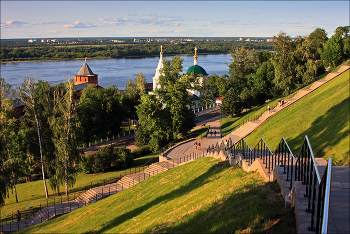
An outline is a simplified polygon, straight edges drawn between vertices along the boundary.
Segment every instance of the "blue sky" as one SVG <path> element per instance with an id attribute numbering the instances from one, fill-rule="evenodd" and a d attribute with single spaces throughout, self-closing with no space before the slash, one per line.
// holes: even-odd
<path id="1" fill-rule="evenodd" d="M 282 31 L 293 37 L 300 35 L 307 35 L 318 27 L 325 29 L 330 37 L 338 26 L 349 25 L 349 1 L 7 1 L 1 0 L 1 39 L 16 38 L 44 38 L 79 37 L 271 37 Z"/>

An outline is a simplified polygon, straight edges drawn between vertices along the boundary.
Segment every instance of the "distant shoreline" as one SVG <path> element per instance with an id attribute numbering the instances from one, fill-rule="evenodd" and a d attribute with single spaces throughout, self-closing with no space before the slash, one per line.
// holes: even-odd
<path id="1" fill-rule="evenodd" d="M 79 60 L 83 60 L 86 58 L 72 58 L 70 59 L 65 59 L 47 60 L 32 60 L 14 61 L 10 61 L 2 62 L 1 60 L 1 64 L 13 63 L 28 62 L 36 62 L 55 61 L 60 61 Z M 98 59 L 114 59 L 133 58 L 140 58 L 155 57 L 159 57 L 159 55 L 138 55 L 140 56 L 134 55 L 136 56 L 127 56 L 115 58 L 111 58 L 99 57 L 91 58 L 87 57 L 87 60 Z M 162 56 L 177 56 L 177 55 L 181 56 L 185 55 L 186 56 L 190 56 L 194 54 L 167 54 Z M 202 53 L 197 55 L 210 55 L 225 54 L 229 54 L 227 53 Z"/>

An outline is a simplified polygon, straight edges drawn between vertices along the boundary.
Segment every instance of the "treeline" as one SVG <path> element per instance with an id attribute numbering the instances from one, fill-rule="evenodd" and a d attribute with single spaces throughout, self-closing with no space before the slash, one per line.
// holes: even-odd
<path id="1" fill-rule="evenodd" d="M 109 147 L 89 156 L 84 156 L 77 146 L 97 138 L 109 138 L 118 133 L 123 122 L 132 119 L 137 119 L 135 106 L 138 105 L 139 98 L 145 87 L 145 77 L 140 73 L 134 81 L 129 81 L 126 89 L 123 94 L 114 86 L 105 89 L 92 84 L 83 90 L 81 97 L 78 99 L 73 81 L 69 80 L 61 84 L 52 86 L 47 82 L 40 81 L 36 82 L 28 76 L 19 88 L 15 90 L 0 77 L 0 198 L 0 204 L 3 205 L 6 194 L 10 194 L 10 188 L 14 188 L 17 201 L 16 187 L 17 181 L 21 178 L 26 178 L 26 181 L 31 181 L 33 176 L 40 173 L 43 181 L 46 197 L 48 197 L 47 179 L 52 190 L 59 194 L 61 186 L 68 194 L 68 188 L 74 185 L 77 172 L 82 170 L 88 173 L 130 167 L 133 157 L 129 149 L 124 148 L 116 149 Z M 24 107 L 24 115 L 19 119 L 15 118 L 15 106 L 21 107 L 20 99 Z M 135 153 L 135 157 L 139 157 L 142 152 Z"/>
<path id="2" fill-rule="evenodd" d="M 132 56 L 154 56 L 159 55 L 161 43 L 156 43 L 150 44 L 135 44 L 105 45 L 74 45 L 60 46 L 54 45 L 23 47 L 15 47 L 13 46 L 1 47 L 1 62 L 16 61 L 52 60 L 57 60 L 81 58 L 89 57 L 90 58 L 118 58 Z M 192 54 L 194 46 L 198 46 L 198 53 L 228 53 L 233 51 L 237 48 L 243 47 L 248 49 L 267 50 L 273 50 L 273 44 L 270 42 L 257 42 L 235 41 L 230 42 L 222 41 L 215 41 L 205 42 L 204 42 L 173 44 L 168 43 L 163 46 L 163 50 L 164 54 L 170 54 L 174 55 L 181 54 Z"/>
<path id="3" fill-rule="evenodd" d="M 209 80 L 210 85 L 216 87 L 217 95 L 224 96 L 221 112 L 225 115 L 236 115 L 241 113 L 243 109 L 262 104 L 265 100 L 281 96 L 285 96 L 302 87 L 315 81 L 317 77 L 324 73 L 329 66 L 333 67 L 338 65 L 343 61 L 350 58 L 350 49 L 349 26 L 337 28 L 334 35 L 329 39 L 324 29 L 318 28 L 308 35 L 304 37 L 300 36 L 293 40 L 287 34 L 282 32 L 273 38 L 275 42 L 274 53 L 267 51 L 257 52 L 243 48 L 236 49 L 232 54 L 231 64 L 229 64 L 229 76 L 216 77 L 212 76 Z"/>

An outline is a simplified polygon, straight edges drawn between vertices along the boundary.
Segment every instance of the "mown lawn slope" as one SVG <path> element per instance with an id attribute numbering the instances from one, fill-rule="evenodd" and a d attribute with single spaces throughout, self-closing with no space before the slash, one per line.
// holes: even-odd
<path id="1" fill-rule="evenodd" d="M 245 139 L 252 148 L 262 137 L 272 150 L 275 150 L 282 137 L 286 139 L 294 155 L 299 155 L 299 153 L 306 134 L 310 141 L 315 157 L 332 158 L 334 164 L 349 166 L 349 157 L 350 153 L 349 146 L 349 111 L 349 81 L 350 71 L 348 70 L 283 110 L 279 112 L 264 123 L 250 135 Z"/>
<path id="2" fill-rule="evenodd" d="M 51 233 L 78 233 L 95 232 L 122 233 L 185 232 L 189 233 L 248 232 L 259 232 L 268 231 L 274 233 L 295 233 L 294 213 L 284 210 L 284 203 L 277 183 L 265 183 L 258 173 L 247 173 L 237 166 L 231 166 L 226 162 L 220 162 L 211 158 L 202 158 L 152 177 L 129 189 L 109 197 L 98 202 L 79 209 L 71 213 L 30 228 L 21 231 L 24 233 L 32 232 Z"/>

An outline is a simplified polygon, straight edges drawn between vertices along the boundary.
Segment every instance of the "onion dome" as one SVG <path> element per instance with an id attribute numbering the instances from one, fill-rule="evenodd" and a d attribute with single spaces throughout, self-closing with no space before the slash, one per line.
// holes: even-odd
<path id="1" fill-rule="evenodd" d="M 192 72 L 197 75 L 202 77 L 204 76 L 208 76 L 208 74 L 203 67 L 202 67 L 198 65 L 197 64 L 197 58 L 198 60 L 197 51 L 197 47 L 195 47 L 195 55 L 193 56 L 194 58 L 194 65 L 188 68 L 186 72 L 187 75 L 190 75 Z"/>

